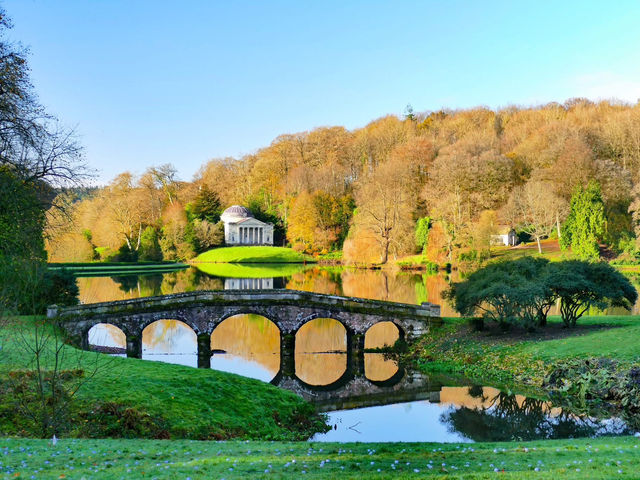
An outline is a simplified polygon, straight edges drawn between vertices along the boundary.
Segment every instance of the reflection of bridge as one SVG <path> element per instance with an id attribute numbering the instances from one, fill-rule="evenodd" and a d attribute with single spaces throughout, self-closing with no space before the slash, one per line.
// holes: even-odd
<path id="1" fill-rule="evenodd" d="M 417 373 L 409 373 L 400 367 L 397 373 L 387 380 L 383 381 L 372 381 L 359 372 L 353 372 L 349 367 L 341 379 L 330 385 L 322 386 L 312 386 L 305 383 L 294 375 L 287 376 L 280 373 L 270 382 L 279 387 L 296 393 L 316 405 L 319 411 L 329 411 L 359 408 L 422 400 L 438 401 L 439 397 L 440 384 L 432 384 L 427 376 Z"/>
<path id="2" fill-rule="evenodd" d="M 158 320 L 179 320 L 191 328 L 197 336 L 198 352 L 198 367 L 209 368 L 211 352 L 211 335 L 215 328 L 227 318 L 243 314 L 258 314 L 270 320 L 280 329 L 281 347 L 281 372 L 286 376 L 294 373 L 295 334 L 306 323 L 318 318 L 330 318 L 342 323 L 347 333 L 347 353 L 360 359 L 364 348 L 364 335 L 370 327 L 381 322 L 391 322 L 398 327 L 400 338 L 412 339 L 427 332 L 432 323 L 440 323 L 440 306 L 431 304 L 414 305 L 320 294 L 290 290 L 228 291 L 204 291 L 83 305 L 62 309 L 59 313 L 62 326 L 73 341 L 85 348 L 89 347 L 89 329 L 98 324 L 111 324 L 121 329 L 125 335 L 127 356 L 141 358 L 142 352 L 142 333 L 145 327 Z"/>

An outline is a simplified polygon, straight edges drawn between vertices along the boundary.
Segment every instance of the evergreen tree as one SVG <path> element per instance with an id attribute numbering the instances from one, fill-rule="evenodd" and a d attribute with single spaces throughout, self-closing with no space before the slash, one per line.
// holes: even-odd
<path id="1" fill-rule="evenodd" d="M 570 247 L 577 257 L 583 259 L 599 259 L 599 241 L 604 233 L 605 221 L 605 209 L 600 187 L 596 182 L 590 182 L 586 188 L 579 186 L 575 189 L 571 199 L 570 212 L 564 224 L 560 244 L 563 249 Z"/>
<path id="2" fill-rule="evenodd" d="M 425 253 L 427 248 L 429 231 L 431 226 L 431 217 L 423 217 L 418 219 L 415 229 L 415 236 L 416 244 L 420 249 L 421 253 Z"/>
<path id="3" fill-rule="evenodd" d="M 207 221 L 214 224 L 219 221 L 222 210 L 222 206 L 218 195 L 205 184 L 201 187 L 197 196 L 190 207 L 190 212 L 194 219 L 206 220 Z"/>

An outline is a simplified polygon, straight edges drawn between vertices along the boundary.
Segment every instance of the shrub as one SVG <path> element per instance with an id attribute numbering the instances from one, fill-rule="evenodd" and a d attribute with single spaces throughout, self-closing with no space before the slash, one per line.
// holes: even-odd
<path id="1" fill-rule="evenodd" d="M 626 277 L 606 263 L 594 263 L 575 260 L 552 263 L 543 258 L 524 257 L 519 259 L 491 264 L 471 274 L 462 282 L 452 284 L 445 296 L 459 313 L 466 316 L 474 316 L 480 311 L 484 317 L 496 321 L 504 328 L 513 323 L 518 323 L 529 329 L 545 325 L 548 311 L 558 298 L 561 302 L 561 313 L 564 324 L 570 327 L 575 326 L 577 321 L 589 308 L 594 307 L 602 309 L 608 306 L 620 306 L 630 310 L 637 299 L 637 291 Z"/>

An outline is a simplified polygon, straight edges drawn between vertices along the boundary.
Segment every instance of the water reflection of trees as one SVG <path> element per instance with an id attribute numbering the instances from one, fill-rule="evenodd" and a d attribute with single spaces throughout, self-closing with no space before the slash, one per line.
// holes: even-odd
<path id="1" fill-rule="evenodd" d="M 441 421 L 448 425 L 450 431 L 458 432 L 475 441 L 506 441 L 544 439 L 556 439 L 582 437 L 590 437 L 607 434 L 621 434 L 628 433 L 628 429 L 621 421 L 605 422 L 590 417 L 577 415 L 565 409 L 554 407 L 547 401 L 502 392 L 487 396 L 483 387 L 469 387 L 468 392 L 471 397 L 482 400 L 480 406 L 473 407 L 463 406 L 441 414 Z"/>

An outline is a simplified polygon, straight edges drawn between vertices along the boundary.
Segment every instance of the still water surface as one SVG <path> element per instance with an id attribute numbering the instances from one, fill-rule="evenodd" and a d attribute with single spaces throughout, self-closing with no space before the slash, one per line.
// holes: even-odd
<path id="1" fill-rule="evenodd" d="M 627 425 L 620 419 L 595 419 L 564 412 L 548 403 L 515 395 L 507 395 L 489 387 L 455 386 L 423 378 L 404 394 L 390 384 L 388 398 L 364 401 L 357 396 L 337 399 L 336 408 L 326 408 L 331 431 L 314 437 L 313 441 L 432 441 L 445 442 L 573 437 L 628 433 Z M 275 276 L 259 282 L 247 281 L 241 284 L 274 287 L 417 304 L 426 301 L 441 304 L 443 316 L 453 316 L 454 312 L 440 297 L 452 278 L 447 275 L 391 274 L 387 272 L 300 267 L 298 272 L 288 266 L 284 276 Z M 211 337 L 212 356 L 211 368 L 258 379 L 265 382 L 276 381 L 280 370 L 280 331 L 269 319 L 256 315 L 237 315 L 226 320 L 217 327 Z M 218 277 L 191 268 L 183 271 L 146 276 L 78 278 L 82 303 L 90 303 L 198 290 L 230 288 L 238 284 L 238 279 Z M 296 336 L 295 376 L 306 384 L 320 388 L 331 385 L 343 377 L 348 368 L 346 331 L 340 323 L 331 319 L 316 319 L 302 327 Z M 177 320 L 167 319 L 150 324 L 143 332 L 143 358 L 197 367 L 197 336 L 188 326 Z M 393 360 L 385 359 L 382 354 L 365 353 L 364 381 L 382 384 L 408 375 Z M 90 331 L 90 344 L 124 348 L 125 336 L 117 327 L 99 324 Z M 398 337 L 397 327 L 387 322 L 373 327 L 365 336 L 365 349 L 392 345 Z M 264 272 L 265 266 L 258 266 L 260 272 Z M 279 268 L 271 266 L 275 275 Z"/>

